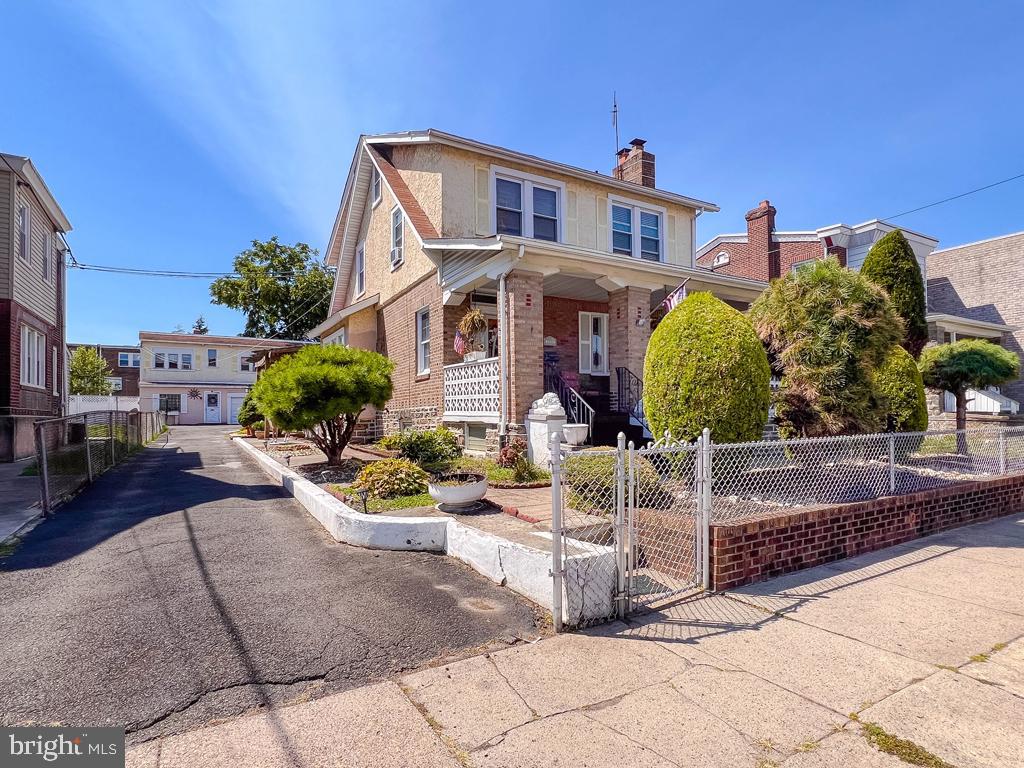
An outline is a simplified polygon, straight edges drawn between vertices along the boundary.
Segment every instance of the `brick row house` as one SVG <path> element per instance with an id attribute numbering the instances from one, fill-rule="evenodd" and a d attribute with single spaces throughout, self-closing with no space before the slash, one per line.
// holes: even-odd
<path id="1" fill-rule="evenodd" d="M 60 415 L 63 411 L 67 393 L 65 340 L 66 320 L 64 246 L 62 235 L 71 231 L 71 225 L 30 158 L 0 153 L 0 336 L 6 341 L 0 349 L 0 460 L 8 461 L 29 455 L 34 450 L 31 423 L 37 418 Z"/>
<path id="2" fill-rule="evenodd" d="M 833 255 L 848 268 L 859 269 L 872 245 L 889 232 L 900 228 L 918 259 L 926 286 L 927 320 L 931 342 L 940 343 L 969 338 L 985 339 L 1022 353 L 1024 313 L 1014 295 L 1017 280 L 1024 276 L 1024 233 L 936 251 L 938 239 L 877 219 L 855 225 L 837 224 L 815 230 L 797 231 L 776 230 L 775 224 L 776 210 L 767 199 L 746 214 L 747 232 L 717 235 L 696 250 L 696 264 L 715 273 L 765 280 L 775 279 L 814 260 Z M 971 417 L 975 420 L 1008 420 L 1017 415 L 1020 397 L 1024 396 L 1024 383 L 1016 381 L 1003 388 L 992 388 L 983 392 L 969 392 Z M 931 422 L 934 427 L 947 427 L 954 421 L 955 401 L 950 393 L 932 392 L 929 398 Z"/>
<path id="3" fill-rule="evenodd" d="M 141 347 L 133 345 L 79 344 L 68 344 L 69 355 L 80 347 L 89 347 L 96 351 L 110 369 L 111 375 L 107 377 L 111 385 L 113 395 L 127 397 L 135 397 L 139 395 L 139 382 L 141 362 Z"/>
<path id="4" fill-rule="evenodd" d="M 325 343 L 342 343 L 386 353 L 395 363 L 393 398 L 382 412 L 365 414 L 365 430 L 378 434 L 442 423 L 463 434 L 468 449 L 493 450 L 507 434 L 521 432 L 529 406 L 547 391 L 557 391 L 572 420 L 593 419 L 595 439 L 606 439 L 621 427 L 638 427 L 633 414 L 653 315 L 667 295 L 685 283 L 684 291 L 707 290 L 743 309 L 764 290 L 764 280 L 706 270 L 696 263 L 695 222 L 701 213 L 719 210 L 714 204 L 656 187 L 655 157 L 639 138 L 618 153 L 611 174 L 605 175 L 437 131 L 431 130 L 359 137 L 324 260 L 337 269 L 329 318 L 310 333 Z M 490 327 L 474 341 L 480 349 L 464 357 L 455 348 L 457 324 L 470 309 L 480 310 Z"/>

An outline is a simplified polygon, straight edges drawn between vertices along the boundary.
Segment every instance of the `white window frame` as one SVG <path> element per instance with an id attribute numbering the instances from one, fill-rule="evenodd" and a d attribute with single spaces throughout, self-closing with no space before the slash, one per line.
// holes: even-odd
<path id="1" fill-rule="evenodd" d="M 110 377 L 105 377 L 107 382 L 111 384 L 112 392 L 119 392 L 123 390 L 123 377 L 118 377 L 112 376 Z"/>
<path id="2" fill-rule="evenodd" d="M 391 246 L 390 257 L 391 269 L 395 271 L 404 261 L 404 228 L 405 216 L 400 206 L 396 205 L 392 208 L 390 215 Z M 396 223 L 396 214 L 398 219 L 398 223 Z M 396 239 L 396 231 L 398 235 Z"/>
<path id="3" fill-rule="evenodd" d="M 714 258 L 712 263 L 712 267 L 724 266 L 730 264 L 730 255 L 725 251 L 720 251 Z"/>
<path id="4" fill-rule="evenodd" d="M 424 307 L 417 311 L 415 317 L 415 336 L 417 375 L 428 375 L 430 371 L 430 307 Z"/>
<path id="5" fill-rule="evenodd" d="M 46 389 L 46 335 L 33 327 L 23 324 L 20 333 L 21 352 L 20 385 L 42 389 Z"/>
<path id="6" fill-rule="evenodd" d="M 363 295 L 365 291 L 365 242 L 362 242 L 357 245 L 355 256 L 355 262 L 354 266 L 355 274 L 355 288 L 354 297 L 357 298 Z"/>
<path id="7" fill-rule="evenodd" d="M 195 361 L 193 352 L 189 350 L 171 349 L 156 349 L 153 354 L 153 367 L 158 369 L 167 370 L 195 371 Z M 164 365 L 157 365 L 159 355 L 164 356 Z M 186 355 L 189 359 L 189 365 L 185 368 L 184 361 Z M 172 356 L 175 364 L 173 367 L 170 365 Z"/>
<path id="8" fill-rule="evenodd" d="M 372 207 L 376 207 L 381 202 L 382 196 L 382 176 L 376 166 L 371 163 L 372 167 L 371 178 L 371 185 Z"/>
<path id="9" fill-rule="evenodd" d="M 43 280 L 48 283 L 53 283 L 53 265 L 51 261 L 53 249 L 53 231 L 44 227 L 43 252 L 43 256 L 41 265 L 41 269 Z"/>
<path id="10" fill-rule="evenodd" d="M 253 354 L 251 350 L 240 354 L 238 356 L 239 372 L 245 372 L 250 373 L 255 371 L 255 364 L 252 358 Z"/>
<path id="11" fill-rule="evenodd" d="M 141 355 L 140 353 L 132 352 L 118 352 L 118 368 L 139 368 Z M 122 359 L 126 360 L 126 362 L 122 363 Z"/>
<path id="12" fill-rule="evenodd" d="M 565 243 L 565 210 L 566 187 L 564 183 L 556 180 L 492 164 L 490 168 L 489 190 L 490 196 L 490 231 L 497 234 L 497 201 L 496 186 L 498 178 L 521 184 L 522 188 L 522 232 L 520 236 L 534 239 L 534 222 L 533 189 L 536 186 L 556 192 L 556 242 Z"/>
<path id="13" fill-rule="evenodd" d="M 26 203 L 20 203 L 18 209 L 18 219 L 17 223 L 18 233 L 18 240 L 17 245 L 19 257 L 26 263 L 31 263 L 31 207 Z"/>
<path id="14" fill-rule="evenodd" d="M 219 351 L 215 348 L 207 348 L 206 353 L 206 368 L 217 368 L 219 360 Z M 212 358 L 210 357 L 212 352 Z"/>
<path id="15" fill-rule="evenodd" d="M 814 264 L 814 263 L 819 260 L 816 256 L 815 258 L 806 259 L 793 263 L 790 268 L 790 271 L 794 274 L 804 267 Z"/>
<path id="16" fill-rule="evenodd" d="M 667 210 L 663 207 L 616 195 L 609 195 L 607 212 L 608 220 L 608 240 L 607 244 L 608 252 L 614 255 L 648 261 L 654 263 L 666 263 L 666 234 Z M 631 249 L 632 253 L 628 256 L 614 251 L 614 233 L 612 211 L 612 205 L 632 209 L 631 224 Z M 658 215 L 659 219 L 659 262 L 654 262 L 641 256 L 641 212 Z"/>
<path id="17" fill-rule="evenodd" d="M 169 393 L 165 392 L 154 395 L 156 411 L 161 411 L 159 404 L 159 400 L 161 396 L 166 397 L 177 396 L 179 399 L 179 408 L 177 411 L 168 409 L 165 413 L 174 414 L 187 414 L 187 401 L 188 397 L 187 393 Z"/>
<path id="18" fill-rule="evenodd" d="M 595 376 L 610 376 L 609 359 L 609 317 L 608 313 L 578 312 L 579 349 L 579 373 Z M 602 339 L 604 367 L 599 370 L 593 369 L 592 358 L 592 346 L 593 342 L 592 327 L 593 318 L 599 318 L 603 325 L 603 335 Z"/>
<path id="19" fill-rule="evenodd" d="M 345 346 L 349 345 L 347 340 L 348 336 L 347 330 L 348 332 L 347 326 L 343 326 L 339 331 L 334 341 L 335 344 Z"/>

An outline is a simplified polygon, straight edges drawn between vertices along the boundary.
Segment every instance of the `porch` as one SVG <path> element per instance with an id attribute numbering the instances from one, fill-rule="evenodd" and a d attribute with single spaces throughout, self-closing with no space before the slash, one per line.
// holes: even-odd
<path id="1" fill-rule="evenodd" d="M 506 263 L 444 291 L 444 323 L 443 420 L 467 432 L 485 430 L 489 447 L 496 446 L 502 433 L 521 431 L 530 405 L 547 391 L 558 394 L 570 423 L 588 423 L 592 444 L 613 444 L 619 430 L 638 442 L 649 436 L 642 411 L 643 361 L 652 328 L 661 315 L 664 299 L 683 283 L 683 295 L 690 290 L 708 290 L 736 307 L 744 310 L 764 286 L 755 282 L 717 276 L 707 271 L 619 259 L 614 264 L 566 263 L 556 257 L 525 252 L 511 270 Z M 464 361 L 453 349 L 458 322 L 469 310 L 479 310 L 488 320 L 488 331 L 474 341 L 481 359 Z M 681 280 L 675 272 L 687 273 Z"/>

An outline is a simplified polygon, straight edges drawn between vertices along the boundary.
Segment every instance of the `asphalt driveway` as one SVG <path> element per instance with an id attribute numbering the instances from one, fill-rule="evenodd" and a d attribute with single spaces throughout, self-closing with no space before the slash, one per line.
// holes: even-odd
<path id="1" fill-rule="evenodd" d="M 179 427 L 171 429 L 167 443 L 154 446 L 102 477 L 96 485 L 28 534 L 19 549 L 0 564 L 0 720 L 3 724 L 52 723 L 126 726 L 131 743 L 178 732 L 253 709 L 313 698 L 413 669 L 435 658 L 535 633 L 532 606 L 448 558 L 422 553 L 373 552 L 338 544 L 297 504 L 276 487 L 227 440 L 225 427 Z"/>

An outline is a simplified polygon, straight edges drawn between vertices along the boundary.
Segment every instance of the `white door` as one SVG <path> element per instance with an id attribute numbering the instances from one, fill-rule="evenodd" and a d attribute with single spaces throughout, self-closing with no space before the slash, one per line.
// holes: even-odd
<path id="1" fill-rule="evenodd" d="M 222 423 L 221 413 L 220 392 L 205 392 L 205 423 Z"/>
<path id="2" fill-rule="evenodd" d="M 240 408 L 244 399 L 244 395 L 238 394 L 229 395 L 229 424 L 238 424 L 238 416 Z"/>

